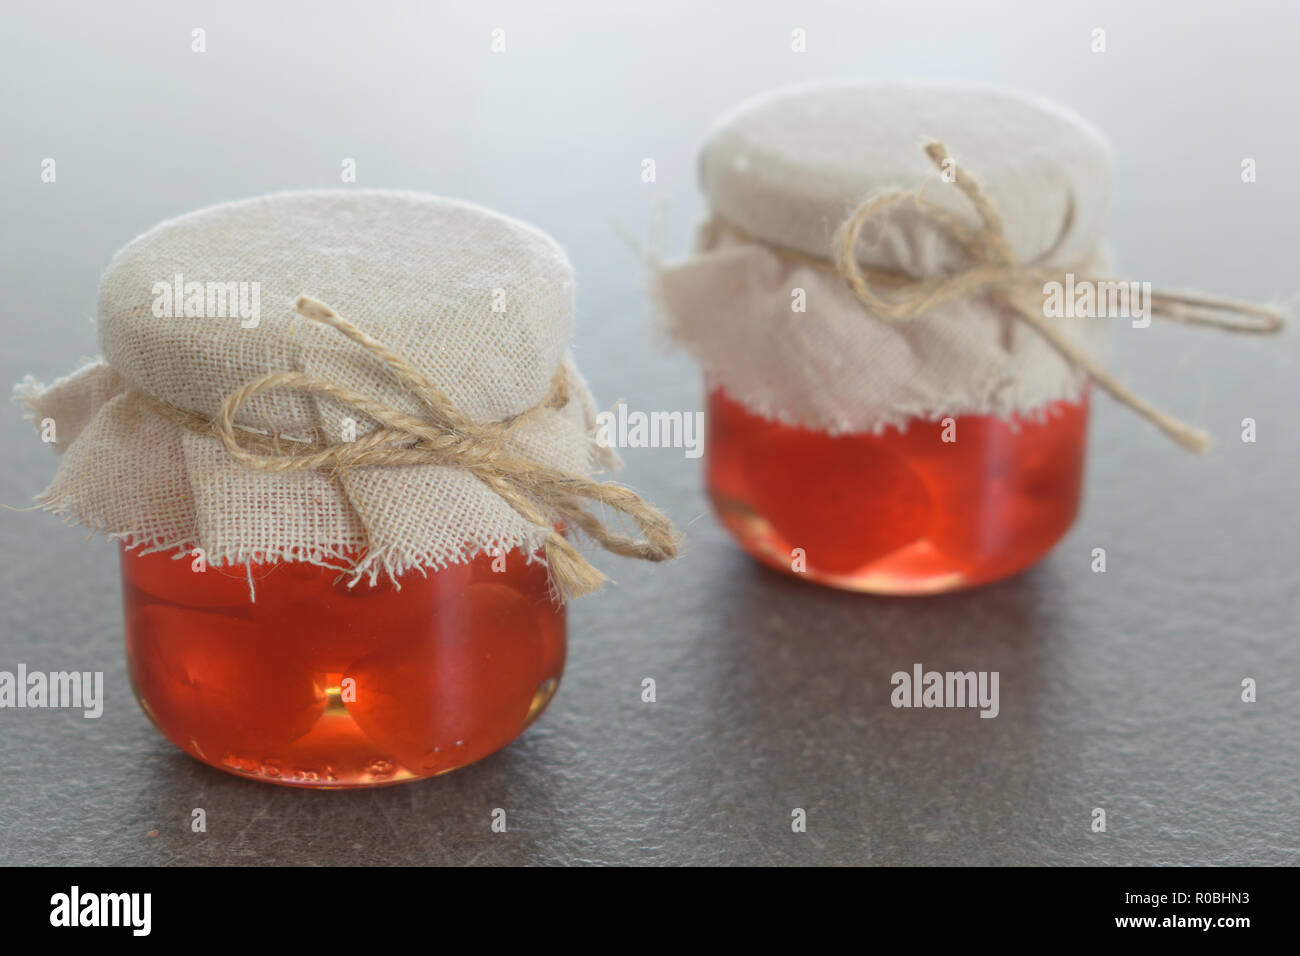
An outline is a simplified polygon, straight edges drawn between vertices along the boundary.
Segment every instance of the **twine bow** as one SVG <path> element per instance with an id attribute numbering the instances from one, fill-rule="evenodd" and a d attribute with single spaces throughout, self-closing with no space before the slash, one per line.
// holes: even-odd
<path id="1" fill-rule="evenodd" d="M 563 600 L 596 590 L 607 580 L 555 527 L 556 522 L 580 529 L 612 553 L 659 562 L 676 556 L 680 537 L 665 515 L 627 488 L 579 476 L 508 454 L 505 442 L 520 425 L 546 410 L 566 405 L 569 384 L 562 364 L 548 395 L 540 404 L 505 422 L 478 424 L 465 417 L 431 381 L 397 353 L 320 302 L 302 295 L 294 305 L 299 315 L 333 328 L 380 360 L 423 407 L 423 417 L 412 416 L 344 386 L 301 372 L 273 372 L 251 381 L 226 397 L 214 421 L 154 400 L 155 408 L 189 428 L 215 433 L 232 457 L 250 469 L 271 473 L 333 467 L 336 473 L 354 467 L 444 465 L 462 468 L 477 477 L 530 524 L 546 530 L 543 549 L 555 587 Z M 238 428 L 234 422 L 243 405 L 259 393 L 282 388 L 295 388 L 338 401 L 379 423 L 379 428 L 352 441 L 333 444 L 291 440 Z M 603 505 L 633 520 L 644 536 L 636 539 L 611 530 L 584 506 L 584 501 Z"/>
<path id="2" fill-rule="evenodd" d="M 874 315 L 888 322 L 904 323 L 948 301 L 984 293 L 1034 330 L 1066 360 L 1084 372 L 1113 397 L 1142 415 L 1184 448 L 1202 454 L 1209 446 L 1209 436 L 1152 406 L 1109 374 L 1043 314 L 1043 283 L 1064 277 L 1062 270 L 1019 263 L 1006 239 L 1000 215 L 970 175 L 950 162 L 947 148 L 939 140 L 925 143 L 925 153 L 940 171 L 954 170 L 954 182 L 976 212 L 981 225 L 974 229 L 941 207 L 925 200 L 920 191 L 895 191 L 878 194 L 861 203 L 838 228 L 833 245 L 833 265 L 865 307 Z M 903 201 L 916 201 L 925 211 L 934 225 L 964 251 L 971 265 L 955 274 L 918 280 L 894 271 L 863 266 L 857 259 L 857 245 L 864 228 L 888 208 Z M 1279 311 L 1236 300 L 1216 298 L 1197 293 L 1152 293 L 1148 303 L 1152 316 L 1241 333 L 1265 334 L 1279 331 L 1286 317 Z"/>

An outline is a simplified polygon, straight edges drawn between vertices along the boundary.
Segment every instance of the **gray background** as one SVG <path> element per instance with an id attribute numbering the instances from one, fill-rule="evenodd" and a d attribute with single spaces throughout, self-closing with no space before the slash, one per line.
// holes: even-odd
<path id="1" fill-rule="evenodd" d="M 1085 510 L 1073 533 L 1031 573 L 968 594 L 896 601 L 831 592 L 760 570 L 732 547 L 706 510 L 699 464 L 672 450 L 628 452 L 626 478 L 690 530 L 690 553 L 669 567 L 599 559 L 619 583 L 573 608 L 570 668 L 549 713 L 517 743 L 480 764 L 433 781 L 361 792 L 299 792 L 226 776 L 173 750 L 139 712 L 124 676 L 115 550 L 41 513 L 0 513 L 0 668 L 105 670 L 109 702 L 98 722 L 60 711 L 0 710 L 0 863 L 1180 863 L 1295 863 L 1300 855 L 1296 591 L 1296 336 L 1260 340 L 1178 328 L 1120 329 L 1112 367 L 1141 394 L 1213 431 L 1218 445 L 1205 460 L 1184 454 L 1104 397 L 1096 402 Z M 614 228 L 641 236 L 663 202 L 665 249 L 683 251 L 699 208 L 693 154 L 712 116 L 748 94 L 804 78 L 850 74 L 985 81 L 1047 94 L 1086 114 L 1115 140 L 1119 156 L 1112 234 L 1120 265 L 1135 278 L 1250 298 L 1288 300 L 1295 294 L 1298 16 L 1283 3 L 993 4 L 933 1 L 902 4 L 419 4 L 88 4 L 6 10 L 0 80 L 4 380 L 55 378 L 95 351 L 96 279 L 116 248 L 157 221 L 207 204 L 283 188 L 337 186 L 342 157 L 357 159 L 360 185 L 413 188 L 475 200 L 538 224 L 566 245 L 579 275 L 578 358 L 604 404 L 623 397 L 638 409 L 698 409 L 699 380 L 687 359 L 653 350 L 638 265 Z M 889 675 L 918 661 L 936 669 L 1000 670 L 1002 715 L 891 709 Z M 12 408 L 4 417 L 0 501 L 22 507 L 46 482 L 56 462 Z M 1258 419 L 1258 444 L 1237 440 L 1242 417 Z M 1094 546 L 1109 549 L 1109 573 L 1088 571 Z M 1259 679 L 1259 703 L 1238 701 L 1244 676 Z M 639 702 L 642 678 L 658 680 L 659 703 Z M 1107 808 L 1109 832 L 1090 833 L 1090 810 Z M 58 160 L 57 185 L 39 182 L 42 158 Z M 808 53 L 790 53 L 791 28 L 808 30 Z M 189 832 L 191 808 L 207 810 L 208 833 Z M 494 807 L 508 809 L 509 832 L 489 832 Z M 808 810 L 808 833 L 791 833 L 791 808 Z M 491 28 L 506 29 L 507 53 L 489 53 Z M 208 53 L 189 52 L 194 26 L 207 29 Z M 1095 26 L 1107 29 L 1108 53 L 1088 51 Z M 640 182 L 642 158 L 657 159 L 658 183 Z M 1258 183 L 1239 181 L 1245 156 L 1258 160 Z"/>

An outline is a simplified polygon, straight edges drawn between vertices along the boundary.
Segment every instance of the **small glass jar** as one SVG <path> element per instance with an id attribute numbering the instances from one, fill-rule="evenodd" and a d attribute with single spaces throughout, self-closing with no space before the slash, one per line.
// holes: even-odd
<path id="1" fill-rule="evenodd" d="M 836 587 L 883 594 L 920 594 L 980 585 L 1013 574 L 1038 560 L 1068 531 L 1078 511 L 1083 477 L 1089 402 L 1053 402 L 1040 418 L 1005 421 L 995 416 L 961 416 L 941 422 L 913 421 L 906 428 L 837 436 L 821 431 L 785 425 L 759 417 L 715 387 L 708 391 L 707 486 L 714 508 L 727 529 L 746 551 L 770 567 Z"/>
<path id="2" fill-rule="evenodd" d="M 121 556 L 127 659 L 133 688 L 143 710 L 170 741 L 197 759 L 229 772 L 285 785 L 330 788 L 380 785 L 438 775 L 479 760 L 507 745 L 542 713 L 559 684 L 566 651 L 565 607 L 553 601 L 546 567 L 515 552 L 400 576 L 400 589 L 390 581 L 350 583 L 338 570 L 303 562 L 200 567 L 186 553 L 158 552 L 140 555 L 124 549 Z"/>
<path id="3" fill-rule="evenodd" d="M 706 484 L 719 519 L 747 552 L 773 568 L 825 585 L 878 594 L 932 593 L 984 584 L 1018 572 L 1041 558 L 1067 532 L 1079 510 L 1087 439 L 1089 376 L 1067 352 L 1090 358 L 1103 349 L 1110 330 L 1106 317 L 1086 312 L 1042 316 L 1061 325 L 1045 333 L 1036 324 L 1038 302 L 1013 301 L 996 285 L 1020 263 L 1050 274 L 1105 275 L 1111 151 L 1103 136 L 1084 120 L 1050 103 L 1016 93 L 955 87 L 846 81 L 813 83 L 760 94 L 717 119 L 701 149 L 698 170 L 709 211 L 690 257 L 657 267 L 655 296 L 666 335 L 691 352 L 704 368 L 707 395 Z"/>
<path id="4" fill-rule="evenodd" d="M 605 578 L 565 536 L 565 527 L 581 526 L 585 541 L 656 562 L 676 554 L 676 535 L 666 517 L 625 487 L 612 490 L 593 476 L 619 462 L 598 440 L 597 405 L 569 352 L 574 310 L 574 271 L 560 246 L 532 226 L 467 203 L 409 192 L 329 190 L 274 194 L 203 209 L 162 223 L 119 250 L 102 278 L 97 326 L 104 356 L 49 386 L 26 382 L 20 391 L 34 422 L 58 422 L 59 471 L 38 500 L 53 511 L 120 540 L 127 658 L 134 691 L 144 711 L 170 741 L 202 762 L 252 779 L 317 789 L 375 786 L 435 776 L 476 761 L 509 744 L 545 710 L 560 681 L 566 654 L 566 601 L 599 589 Z M 634 540 L 604 524 L 614 512 L 645 535 Z"/>

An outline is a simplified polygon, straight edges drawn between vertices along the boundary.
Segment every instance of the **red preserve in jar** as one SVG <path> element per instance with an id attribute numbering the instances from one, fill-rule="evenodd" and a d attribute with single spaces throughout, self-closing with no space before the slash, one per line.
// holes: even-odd
<path id="1" fill-rule="evenodd" d="M 813 580 L 848 589 L 890 594 L 927 593 L 986 583 L 1019 571 L 1039 559 L 1067 532 L 1077 513 L 1082 483 L 1088 407 L 1086 399 L 1050 404 L 1042 421 L 1004 420 L 996 416 L 960 416 L 943 423 L 917 422 L 906 428 L 838 436 L 764 419 L 714 387 L 708 397 L 707 487 L 718 517 L 746 551 L 777 570 L 790 571 L 796 548 L 803 550 L 803 571 Z M 944 429 L 963 436 L 961 441 L 943 442 Z"/>
<path id="2" fill-rule="evenodd" d="M 1106 265 L 1101 243 L 1108 205 L 1110 150 L 1100 134 L 1076 116 L 1036 99 L 994 91 L 839 82 L 786 89 L 745 102 L 716 123 L 702 151 L 699 175 L 711 210 L 692 256 L 657 272 L 657 293 L 667 333 L 702 362 L 707 382 L 706 482 L 720 521 L 746 551 L 773 568 L 835 587 L 885 594 L 929 593 L 977 585 L 1011 575 L 1041 558 L 1068 530 L 1079 508 L 1087 440 L 1088 381 L 1080 369 L 978 287 L 906 317 L 877 314 L 850 283 L 836 258 L 844 223 L 866 198 L 890 189 L 910 192 L 876 211 L 849 238 L 845 253 L 892 304 L 900 290 L 921 294 L 971 262 L 962 237 L 981 228 L 971 203 L 919 147 L 927 136 L 943 136 L 978 175 L 985 197 L 1001 213 L 999 227 L 1016 260 L 1091 273 Z M 1107 320 L 1093 315 L 1060 326 L 1076 347 L 1091 354 L 1103 345 Z"/>
<path id="3" fill-rule="evenodd" d="M 198 759 L 232 773 L 281 784 L 329 788 L 379 785 L 438 775 L 482 758 L 509 744 L 548 707 L 566 662 L 565 600 L 596 589 L 604 579 L 561 530 L 577 528 L 606 548 L 654 561 L 673 556 L 677 538 L 666 518 L 627 489 L 595 482 L 592 473 L 617 461 L 596 439 L 594 400 L 569 356 L 574 284 L 568 260 L 552 240 L 529 226 L 469 204 L 404 192 L 349 191 L 280 194 L 206 209 L 160 225 L 119 251 L 102 279 L 98 325 L 104 357 L 45 389 L 29 381 L 21 390 L 34 419 L 53 430 L 62 461 L 43 506 L 120 539 L 128 671 L 142 709 L 172 743 Z M 623 513 L 646 537 L 635 539 L 606 530 L 592 502 Z"/>
<path id="4" fill-rule="evenodd" d="M 565 660 L 565 608 L 553 599 L 546 566 L 514 551 L 498 559 L 483 554 L 463 564 L 350 588 L 338 570 L 297 562 L 209 567 L 200 574 L 189 556 L 158 552 L 140 555 L 122 550 L 122 574 L 127 657 L 133 688 L 143 709 L 168 739 L 191 755 L 227 770 L 284 783 L 335 787 L 387 783 L 443 773 L 480 759 L 506 745 L 542 713 L 558 686 Z M 249 600 L 249 577 L 254 581 L 256 600 Z"/>

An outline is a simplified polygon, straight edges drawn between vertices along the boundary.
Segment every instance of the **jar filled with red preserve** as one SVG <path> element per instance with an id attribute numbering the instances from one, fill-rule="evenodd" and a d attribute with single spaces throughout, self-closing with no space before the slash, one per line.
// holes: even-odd
<path id="1" fill-rule="evenodd" d="M 592 473 L 616 461 L 596 440 L 594 401 L 567 351 L 572 328 L 574 276 L 562 249 L 537 229 L 473 205 L 418 194 L 362 191 L 282 194 L 214 207 L 161 224 L 119 251 L 102 279 L 99 315 L 102 358 L 48 387 L 24 384 L 24 401 L 64 455 L 43 506 L 119 539 L 129 676 L 142 709 L 171 742 L 198 759 L 232 773 L 281 784 L 330 788 L 378 785 L 438 775 L 476 761 L 507 745 L 546 710 L 566 662 L 566 600 L 598 588 L 603 577 L 575 546 L 575 533 L 618 553 L 659 561 L 674 554 L 677 537 L 665 517 L 625 488 L 599 483 Z M 601 522 L 611 508 L 641 530 L 640 537 L 612 532 Z"/>
<path id="2" fill-rule="evenodd" d="M 698 171 L 710 211 L 692 256 L 657 271 L 657 295 L 668 334 L 702 363 L 707 393 L 706 487 L 718 516 L 740 546 L 766 565 L 835 587 L 886 594 L 928 593 L 977 585 L 1011 575 L 1040 559 L 1069 529 L 1079 508 L 1087 446 L 1090 377 L 1070 357 L 1023 323 L 977 277 L 957 292 L 940 284 L 975 266 L 997 279 L 978 205 L 956 185 L 958 171 L 973 170 L 1003 245 L 995 250 L 1023 268 L 1093 276 L 1102 270 L 1112 154 L 1102 135 L 1076 115 L 1038 99 L 990 90 L 846 82 L 795 87 L 750 99 L 716 122 L 702 150 Z M 1113 317 L 1064 317 L 1058 327 L 1076 354 L 1097 355 Z M 871 294 L 890 304 L 933 298 L 902 318 L 873 309 Z M 937 163 L 922 147 L 938 135 L 955 149 Z M 861 296 L 846 271 L 869 287 Z"/>

